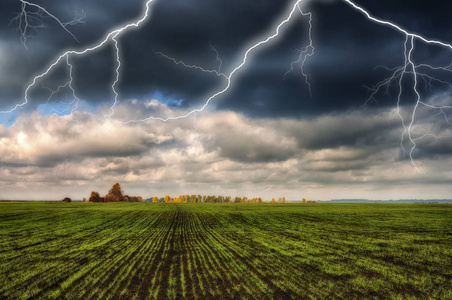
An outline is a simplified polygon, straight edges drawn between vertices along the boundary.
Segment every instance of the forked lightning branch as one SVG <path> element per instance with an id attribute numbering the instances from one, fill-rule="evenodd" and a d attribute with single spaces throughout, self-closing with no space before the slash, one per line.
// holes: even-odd
<path id="1" fill-rule="evenodd" d="M 442 41 L 431 39 L 425 36 L 409 31 L 389 20 L 384 20 L 372 15 L 364 8 L 349 0 L 341 0 L 357 13 L 361 14 L 369 20 L 379 26 L 385 26 L 389 30 L 396 30 L 401 36 L 400 43 L 404 46 L 403 61 L 400 66 L 393 69 L 390 77 L 376 84 L 372 90 L 368 101 L 374 98 L 381 89 L 387 89 L 389 85 L 396 83 L 399 92 L 394 96 L 395 107 L 403 129 L 401 140 L 401 146 L 405 153 L 409 156 L 414 167 L 418 170 L 413 157 L 416 146 L 416 141 L 424 136 L 415 132 L 416 116 L 422 106 L 432 110 L 437 110 L 449 123 L 447 111 L 452 109 L 452 105 L 434 105 L 422 99 L 419 89 L 419 80 L 427 78 L 449 85 L 451 84 L 419 70 L 443 70 L 452 73 L 451 66 L 437 66 L 425 64 L 417 64 L 413 55 L 416 48 L 416 41 L 429 45 L 435 45 L 452 51 L 452 44 Z M 205 99 L 202 106 L 178 115 L 164 118 L 151 115 L 142 119 L 128 120 L 123 123 L 139 123 L 151 120 L 166 121 L 184 118 L 202 111 L 217 97 L 224 94 L 234 87 L 234 80 L 240 72 L 244 70 L 250 57 L 254 55 L 279 36 L 297 16 L 302 16 L 306 21 L 309 31 L 307 39 L 308 43 L 297 50 L 298 56 L 289 67 L 285 77 L 296 68 L 300 69 L 303 82 L 311 94 L 310 77 L 304 68 L 309 58 L 315 54 L 315 27 L 311 24 L 316 14 L 304 10 L 303 6 L 306 2 L 315 0 L 298 0 L 293 2 L 279 22 L 250 47 L 243 50 L 241 58 L 229 74 L 222 73 L 221 68 L 223 63 L 220 57 L 221 49 L 217 50 L 213 45 L 209 45 L 211 50 L 215 52 L 219 66 L 217 70 L 212 70 L 180 60 L 162 52 L 154 52 L 149 55 L 158 55 L 181 67 L 192 69 L 196 71 L 209 73 L 224 80 L 224 85 Z M 144 5 L 144 12 L 140 18 L 124 26 L 112 30 L 98 42 L 81 50 L 66 50 L 52 61 L 48 65 L 43 71 L 35 76 L 25 88 L 23 101 L 0 113 L 7 114 L 19 109 L 28 103 L 33 90 L 43 87 L 42 81 L 60 64 L 67 64 L 70 81 L 58 88 L 69 87 L 74 101 L 66 102 L 72 114 L 77 110 L 79 99 L 72 83 L 72 70 L 73 66 L 70 60 L 73 57 L 88 55 L 104 47 L 112 46 L 115 50 L 114 73 L 114 78 L 111 84 L 113 99 L 109 112 L 104 115 L 105 120 L 114 117 L 116 107 L 120 101 L 117 86 L 121 78 L 121 67 L 127 61 L 122 61 L 119 39 L 131 29 L 140 27 L 150 16 L 151 5 L 155 0 L 147 0 Z M 38 20 L 43 17 L 54 19 L 65 32 L 73 38 L 78 41 L 75 35 L 70 31 L 69 27 L 85 21 L 85 12 L 77 12 L 73 20 L 64 22 L 45 8 L 34 3 L 22 0 L 18 0 L 21 5 L 21 12 L 13 19 L 18 27 L 23 44 L 27 48 L 27 38 L 36 33 L 45 25 Z M 411 80 L 413 97 L 408 118 L 401 111 L 401 101 L 404 91 L 402 81 Z M 50 91 L 49 99 L 58 91 Z M 409 142 L 407 147 L 405 141 Z"/>

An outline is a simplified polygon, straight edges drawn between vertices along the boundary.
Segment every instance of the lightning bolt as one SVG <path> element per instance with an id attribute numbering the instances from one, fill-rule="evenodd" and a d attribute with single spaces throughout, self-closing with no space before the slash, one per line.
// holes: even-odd
<path id="1" fill-rule="evenodd" d="M 223 62 L 220 57 L 219 53 L 212 43 L 210 41 L 209 43 L 209 47 L 216 55 L 216 61 L 220 62 L 219 63 L 218 69 L 218 73 L 221 73 L 221 69 Z"/>
<path id="2" fill-rule="evenodd" d="M 73 56 L 81 56 L 94 51 L 98 50 L 104 46 L 110 41 L 114 41 L 113 42 L 117 50 L 117 54 L 116 58 L 118 62 L 118 66 L 116 70 L 116 79 L 112 85 L 112 89 L 115 93 L 115 86 L 119 79 L 119 70 L 120 64 L 118 42 L 117 44 L 117 39 L 119 35 L 125 32 L 131 28 L 136 28 L 140 26 L 148 17 L 150 8 L 150 4 L 155 0 L 148 0 L 145 5 L 145 8 L 143 16 L 135 22 L 127 24 L 124 26 L 114 30 L 110 32 L 98 43 L 90 47 L 78 51 L 74 50 L 70 50 L 66 51 L 59 56 L 49 65 L 45 71 L 35 76 L 32 81 L 25 90 L 24 95 L 24 101 L 15 105 L 12 109 L 4 111 L 0 111 L 0 113 L 10 113 L 25 105 L 29 102 L 29 94 L 31 89 L 36 85 L 37 81 L 42 79 L 50 73 L 65 57 Z M 116 103 L 116 100 L 115 103 L 112 107 L 113 108 Z M 58 22 L 62 25 L 64 23 Z M 107 119 L 108 115 L 105 116 Z"/>
<path id="3" fill-rule="evenodd" d="M 119 95 L 116 89 L 116 85 L 118 84 L 120 77 L 120 70 L 121 64 L 120 55 L 120 51 L 117 39 L 117 35 L 120 33 L 116 33 L 112 38 L 114 42 L 116 58 L 117 66 L 115 70 L 116 75 L 111 87 L 112 91 L 114 94 L 114 102 L 112 106 L 110 107 L 111 113 L 104 115 L 104 117 L 106 120 L 111 117 L 115 113 L 114 109 L 118 102 L 118 99 Z"/>
<path id="4" fill-rule="evenodd" d="M 370 97 L 366 102 L 367 103 L 372 99 L 382 87 L 386 86 L 386 92 L 388 92 L 389 85 L 398 78 L 398 86 L 399 92 L 397 98 L 397 113 L 401 121 L 404 130 L 401 137 L 401 147 L 404 152 L 408 154 L 411 162 L 415 169 L 420 173 L 419 169 L 414 161 L 413 154 L 417 146 L 416 141 L 420 138 L 414 138 L 413 126 L 415 122 L 417 113 L 421 105 L 433 109 L 439 109 L 442 114 L 446 117 L 446 121 L 449 123 L 447 116 L 444 112 L 445 109 L 452 109 L 452 106 L 434 106 L 422 101 L 418 86 L 418 78 L 420 77 L 438 81 L 450 85 L 450 84 L 423 73 L 419 73 L 418 70 L 421 66 L 435 70 L 440 70 L 452 72 L 451 65 L 444 67 L 433 67 L 426 64 L 416 65 L 413 60 L 413 52 L 415 49 L 414 41 L 418 40 L 427 44 L 431 44 L 451 49 L 452 51 L 452 45 L 438 40 L 428 39 L 418 34 L 410 32 L 391 22 L 379 19 L 370 15 L 366 10 L 349 0 L 343 0 L 354 9 L 366 16 L 370 20 L 375 23 L 390 27 L 400 32 L 405 36 L 404 49 L 404 64 L 401 68 L 396 68 L 395 72 L 388 78 L 378 83 Z M 408 125 L 405 119 L 402 115 L 400 105 L 403 90 L 402 85 L 403 79 L 407 74 L 411 74 L 413 79 L 413 91 L 415 94 L 415 101 Z M 411 145 L 408 151 L 404 146 L 404 137 L 408 135 L 408 140 Z"/>
<path id="5" fill-rule="evenodd" d="M 63 23 L 53 14 L 48 11 L 43 7 L 37 4 L 22 0 L 20 0 L 22 7 L 21 11 L 11 22 L 18 22 L 18 28 L 21 33 L 21 39 L 24 45 L 28 50 L 26 43 L 29 36 L 28 32 L 33 31 L 37 33 L 39 28 L 47 28 L 40 20 L 45 17 L 49 17 L 53 19 L 70 35 L 78 42 L 80 41 L 76 37 L 66 26 L 75 25 L 79 23 L 84 23 L 85 14 L 83 11 L 80 13 L 76 13 L 75 18 L 68 22 Z M 37 8 L 36 12 L 27 11 L 27 6 Z M 35 21 L 40 22 L 36 25 L 33 25 L 30 23 Z"/>
<path id="6" fill-rule="evenodd" d="M 206 69 L 200 66 L 196 65 L 191 65 L 184 62 L 176 59 L 165 54 L 159 51 L 158 52 L 154 52 L 154 54 L 162 56 L 162 57 L 171 61 L 175 64 L 177 65 L 181 65 L 186 68 L 199 70 L 205 73 L 214 73 L 216 76 L 221 77 L 228 79 L 228 76 L 221 72 L 221 69 L 223 62 L 220 57 L 218 50 L 213 46 L 211 42 L 209 42 L 209 48 L 215 53 L 216 57 L 216 61 L 218 61 L 219 65 L 217 70 L 214 70 Z M 195 130 L 195 135 L 197 135 L 198 131 L 198 129 L 196 125 L 196 113 L 193 113 L 193 127 Z"/>
<path id="7" fill-rule="evenodd" d="M 69 83 L 69 87 L 72 93 L 73 99 L 73 101 L 69 103 L 69 107 L 73 105 L 75 103 L 71 111 L 71 117 L 72 117 L 74 112 L 77 110 L 79 102 L 80 101 L 76 94 L 75 90 L 72 84 L 73 82 L 73 65 L 69 62 L 69 58 L 70 57 L 66 56 L 66 62 L 69 67 L 69 74 L 70 78 Z"/>
<path id="8" fill-rule="evenodd" d="M 356 10 L 360 12 L 365 15 L 368 19 L 376 23 L 391 27 L 402 33 L 406 36 L 418 39 L 428 44 L 434 44 L 452 49 L 452 45 L 436 40 L 432 40 L 425 38 L 420 35 L 406 31 L 406 30 L 391 22 L 379 19 L 376 18 L 370 15 L 366 10 L 350 1 L 351 0 L 342 0 L 344 1 L 350 5 Z"/>
<path id="9" fill-rule="evenodd" d="M 169 120 L 175 120 L 187 117 L 198 112 L 202 112 L 208 106 L 211 101 L 221 95 L 225 94 L 230 88 L 234 77 L 246 64 L 250 54 L 251 53 L 263 45 L 267 44 L 269 42 L 279 36 L 282 27 L 289 22 L 292 18 L 300 3 L 301 3 L 305 0 L 296 0 L 289 13 L 277 26 L 273 34 L 269 35 L 262 40 L 256 43 L 247 49 L 244 54 L 240 64 L 236 66 L 228 76 L 226 76 L 227 83 L 225 87 L 208 97 L 204 104 L 200 108 L 194 109 L 184 114 L 176 116 L 164 117 L 165 118 L 160 117 L 150 116 L 142 119 L 130 120 L 124 122 L 125 124 L 145 122 L 145 121 L 154 120 L 164 121 L 165 122 Z M 181 62 L 181 64 L 185 64 Z"/>
<path id="10" fill-rule="evenodd" d="M 54 91 L 50 88 L 43 85 L 41 87 L 50 91 L 50 94 L 44 106 L 48 105 L 51 100 L 55 94 L 58 94 L 62 89 L 69 88 L 71 92 L 73 100 L 72 101 L 68 103 L 64 103 L 60 100 L 59 102 L 66 105 L 67 107 L 66 109 L 59 111 L 56 112 L 60 114 L 63 113 L 71 108 L 71 106 L 75 106 L 71 109 L 71 115 L 77 109 L 79 101 L 80 101 L 78 97 L 76 96 L 76 92 L 72 84 L 73 84 L 73 65 L 69 62 L 69 58 L 67 55 L 65 60 L 68 67 L 69 79 L 64 85 L 59 85 Z"/>
<path id="11" fill-rule="evenodd" d="M 191 65 L 187 64 L 184 62 L 176 59 L 165 54 L 161 52 L 154 52 L 154 54 L 159 55 L 171 61 L 175 64 L 177 65 L 181 65 L 186 68 L 195 69 L 199 70 L 206 73 L 213 73 L 217 75 L 215 76 L 227 78 L 229 77 L 220 72 L 221 64 L 219 70 L 214 70 L 206 69 L 200 66 L 196 65 Z M 219 59 L 218 56 L 217 54 L 217 59 Z"/>
<path id="12" fill-rule="evenodd" d="M 44 106 L 48 105 L 51 100 L 55 94 L 59 93 L 62 89 L 67 88 L 69 86 L 69 82 L 67 82 L 63 85 L 61 85 L 56 88 L 58 89 L 53 90 L 50 88 L 46 86 L 42 85 L 43 90 L 44 89 L 47 89 L 50 93 L 50 94 Z"/>
<path id="13" fill-rule="evenodd" d="M 389 78 L 377 83 L 366 103 L 374 99 L 378 92 L 385 87 L 388 94 L 391 83 L 396 82 L 399 90 L 397 97 L 397 113 L 400 119 L 404 130 L 401 137 L 401 147 L 409 156 L 414 167 L 419 171 L 414 161 L 413 154 L 419 137 L 415 137 L 414 128 L 417 114 L 421 106 L 437 110 L 445 117 L 446 121 L 450 124 L 446 113 L 452 106 L 438 106 L 430 104 L 422 100 L 419 90 L 419 78 L 423 79 L 427 85 L 433 80 L 446 84 L 451 84 L 433 77 L 424 72 L 430 70 L 440 70 L 452 73 L 452 64 L 445 67 L 434 67 L 426 64 L 416 65 L 413 58 L 413 53 L 415 49 L 415 41 L 420 41 L 424 43 L 443 47 L 452 50 L 452 45 L 438 40 L 429 39 L 421 35 L 406 30 L 394 23 L 374 17 L 363 8 L 350 0 L 342 0 L 350 7 L 363 15 L 370 21 L 397 31 L 405 37 L 404 48 L 404 63 L 402 67 L 395 68 Z M 303 70 L 308 57 L 313 56 L 315 51 L 312 33 L 312 12 L 304 13 L 300 6 L 304 0 L 296 0 L 279 23 L 272 29 L 259 41 L 243 51 L 242 58 L 229 74 L 221 73 L 222 62 L 215 47 L 211 43 L 209 48 L 216 53 L 216 59 L 219 63 L 218 70 L 212 70 L 180 61 L 161 52 L 153 52 L 178 65 L 223 77 L 226 81 L 225 87 L 221 88 L 205 100 L 202 106 L 177 116 L 161 117 L 150 116 L 142 119 L 130 120 L 123 123 L 137 123 L 152 120 L 166 121 L 184 118 L 202 111 L 208 106 L 211 101 L 227 92 L 233 84 L 234 79 L 246 65 L 250 56 L 272 40 L 278 37 L 284 26 L 292 20 L 294 14 L 298 11 L 305 17 L 309 17 L 309 45 L 296 51 L 300 52 L 297 60 L 291 63 L 291 67 L 284 77 L 293 72 L 296 65 L 300 66 L 302 76 L 311 94 L 310 76 Z M 79 102 L 72 84 L 72 66 L 69 62 L 69 56 L 81 56 L 97 50 L 110 43 L 114 46 L 116 55 L 116 64 L 115 75 L 111 88 L 114 95 L 114 102 L 110 108 L 110 113 L 103 116 L 106 120 L 114 115 L 119 96 L 117 88 L 120 78 L 121 61 L 119 39 L 120 35 L 134 27 L 138 28 L 148 17 L 150 5 L 154 0 L 146 0 L 144 13 L 140 19 L 110 32 L 98 43 L 82 50 L 69 50 L 63 53 L 50 63 L 45 71 L 35 76 L 24 92 L 24 101 L 15 105 L 11 110 L 0 111 L 0 113 L 10 113 L 29 103 L 29 94 L 37 83 L 50 73 L 64 59 L 70 70 L 70 82 L 60 88 L 67 87 L 71 89 L 74 100 L 69 104 L 75 107 L 71 112 L 75 111 Z M 68 30 L 67 26 L 83 20 L 83 16 L 76 17 L 75 21 L 64 23 L 39 5 L 22 0 L 22 12 L 16 17 L 21 31 L 21 37 L 25 45 L 28 30 L 38 30 L 29 23 L 32 18 L 47 16 L 52 18 L 77 41 L 75 36 Z M 412 77 L 412 90 L 415 95 L 414 103 L 410 118 L 407 121 L 401 112 L 401 100 L 403 93 L 402 82 L 408 75 Z M 27 6 L 38 8 L 38 12 L 27 12 Z M 410 149 L 405 148 L 405 137 L 410 144 Z"/>
<path id="14" fill-rule="evenodd" d="M 309 81 L 309 75 L 305 73 L 304 68 L 307 58 L 315 54 L 315 48 L 313 44 L 312 31 L 312 12 L 304 13 L 298 5 L 298 9 L 302 16 L 309 16 L 309 31 L 308 33 L 309 45 L 301 49 L 296 49 L 296 51 L 300 53 L 298 59 L 292 63 L 290 68 L 284 75 L 284 79 L 292 72 L 294 72 L 295 65 L 299 64 L 300 71 L 305 80 L 305 83 L 308 87 L 310 96 L 312 97 L 311 85 Z"/>

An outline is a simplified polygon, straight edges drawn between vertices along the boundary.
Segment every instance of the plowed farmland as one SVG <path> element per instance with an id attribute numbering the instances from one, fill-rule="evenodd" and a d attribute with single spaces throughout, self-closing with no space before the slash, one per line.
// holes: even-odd
<path id="1" fill-rule="evenodd" d="M 442 204 L 168 204 L 142 203 L 0 203 L 0 299 L 242 299 L 359 299 L 372 298 L 405 299 L 452 299 L 452 205 Z"/>

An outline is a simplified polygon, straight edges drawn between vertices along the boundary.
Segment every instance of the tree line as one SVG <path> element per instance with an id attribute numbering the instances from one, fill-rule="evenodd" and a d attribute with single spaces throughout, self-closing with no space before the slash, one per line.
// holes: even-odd
<path id="1" fill-rule="evenodd" d="M 146 199 L 146 201 L 140 196 L 133 196 L 125 195 L 119 183 L 115 183 L 105 196 L 101 197 L 99 193 L 93 190 L 88 201 L 91 202 L 151 202 L 156 203 L 160 202 L 169 203 L 264 203 L 261 197 L 250 198 L 246 197 L 235 197 L 218 195 L 180 195 L 176 197 L 172 197 L 168 194 L 161 198 L 156 196 Z M 269 203 L 286 203 L 285 197 L 281 197 L 276 200 L 273 197 Z M 315 200 L 307 200 L 303 198 L 301 203 L 315 203 Z M 84 197 L 84 202 L 87 202 Z"/>
<path id="2" fill-rule="evenodd" d="M 172 197 L 169 195 L 165 195 L 165 197 L 160 198 L 156 196 L 146 199 L 146 202 L 151 202 L 156 203 L 160 202 L 165 203 L 264 203 L 267 201 L 263 201 L 261 197 L 252 198 L 244 197 L 235 197 L 218 195 L 181 195 L 176 197 Z M 285 197 L 281 197 L 277 199 L 273 198 L 269 203 L 286 203 Z M 302 203 L 315 203 L 315 200 L 307 200 L 303 197 Z"/>
<path id="3" fill-rule="evenodd" d="M 134 196 L 124 195 L 124 193 L 119 183 L 115 183 L 109 191 L 104 197 L 101 197 L 99 193 L 94 191 L 92 191 L 89 199 L 89 202 L 144 202 L 144 199 L 140 196 Z"/>
<path id="4" fill-rule="evenodd" d="M 235 197 L 218 195 L 182 195 L 175 197 L 171 197 L 167 195 L 162 198 L 157 197 L 157 196 L 150 198 L 151 202 L 180 203 L 261 203 L 265 202 L 260 198 Z"/>

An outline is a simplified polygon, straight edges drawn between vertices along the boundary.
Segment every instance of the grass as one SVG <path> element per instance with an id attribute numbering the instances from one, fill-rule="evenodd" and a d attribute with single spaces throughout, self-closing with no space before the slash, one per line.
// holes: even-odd
<path id="1" fill-rule="evenodd" d="M 58 298 L 79 299 L 203 299 L 207 298 L 280 299 L 362 299 L 367 298 L 404 299 L 452 299 L 452 205 L 446 204 L 181 204 L 125 203 L 96 204 L 92 203 L 0 203 L 0 299 L 54 299 Z"/>

